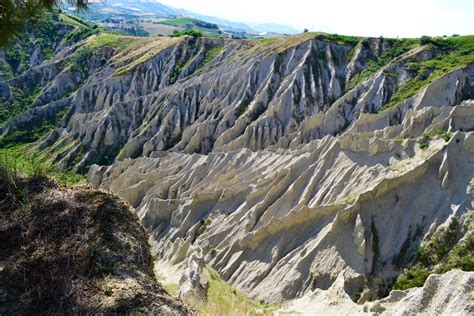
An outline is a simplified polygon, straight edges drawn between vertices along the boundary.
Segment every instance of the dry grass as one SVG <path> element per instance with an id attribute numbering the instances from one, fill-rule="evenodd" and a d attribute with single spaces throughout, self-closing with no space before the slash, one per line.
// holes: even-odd
<path id="1" fill-rule="evenodd" d="M 169 296 L 154 280 L 151 257 L 144 229 L 138 224 L 136 216 L 126 204 L 114 196 L 102 192 L 89 190 L 85 188 L 65 189 L 46 177 L 24 178 L 4 168 L 0 168 L 0 195 L 2 199 L 0 203 L 0 280 L 0 315 L 37 314 L 127 313 L 161 313 L 165 309 L 184 315 L 188 312 L 183 305 Z"/>
<path id="2" fill-rule="evenodd" d="M 271 305 L 264 302 L 259 302 L 244 295 L 221 279 L 218 274 L 218 273 L 207 267 L 204 271 L 205 276 L 208 280 L 208 287 L 206 293 L 206 301 L 204 302 L 197 299 L 188 303 L 197 310 L 199 315 L 220 315 L 225 316 L 229 315 L 236 316 L 245 315 L 243 316 L 256 315 L 271 315 L 281 306 L 277 305 Z"/>
<path id="3" fill-rule="evenodd" d="M 141 64 L 149 60 L 164 50 L 172 46 L 177 44 L 183 40 L 179 38 L 159 37 L 161 38 L 147 38 L 146 40 L 132 46 L 118 54 L 113 58 L 115 58 L 114 62 L 117 66 L 117 71 L 116 69 L 115 75 L 121 75 L 130 71 L 134 69 Z"/>

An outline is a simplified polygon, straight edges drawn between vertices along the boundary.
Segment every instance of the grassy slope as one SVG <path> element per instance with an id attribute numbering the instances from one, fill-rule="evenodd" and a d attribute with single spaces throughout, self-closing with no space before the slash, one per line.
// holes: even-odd
<path id="1" fill-rule="evenodd" d="M 205 302 L 197 298 L 190 298 L 186 300 L 193 310 L 197 311 L 199 315 L 236 315 L 271 315 L 282 306 L 274 304 L 270 305 L 262 301 L 260 302 L 252 299 L 244 295 L 239 291 L 221 279 L 217 272 L 206 266 L 203 273 L 204 277 L 208 280 L 208 284 Z M 163 286 L 169 293 L 176 297 L 179 295 L 179 285 L 174 283 L 168 284 L 164 283 Z M 158 276 L 161 281 L 166 278 Z"/>
<path id="2" fill-rule="evenodd" d="M 213 38 L 219 38 L 223 36 L 219 31 L 219 29 L 207 27 L 206 26 L 211 24 L 196 19 L 184 17 L 180 17 L 178 18 L 170 19 L 158 22 L 161 24 L 179 28 L 180 30 L 184 30 L 184 27 L 190 28 L 196 30 L 201 31 L 205 36 Z"/>
<path id="3" fill-rule="evenodd" d="M 365 69 L 360 73 L 355 76 L 352 80 L 348 82 L 346 90 L 350 90 L 359 84 L 368 79 L 374 75 L 381 69 L 398 57 L 419 45 L 418 40 L 414 39 L 387 39 L 392 47 L 386 51 L 376 60 L 370 60 L 366 69 Z M 363 45 L 368 42 L 363 42 L 362 45 Z"/>
<path id="4" fill-rule="evenodd" d="M 197 20 L 192 18 L 180 17 L 181 18 L 170 19 L 159 22 L 162 24 L 173 26 L 182 26 L 187 24 L 191 24 L 197 21 L 199 20 Z"/>
<path id="5" fill-rule="evenodd" d="M 474 271 L 474 214 L 470 214 L 466 221 L 462 224 L 454 220 L 446 227 L 441 228 L 430 238 L 421 244 L 418 250 L 417 258 L 413 266 L 405 270 L 395 281 L 393 285 L 393 289 L 403 290 L 414 287 L 421 287 L 429 275 L 434 273 L 441 274 L 456 268 L 466 271 Z"/>
<path id="6" fill-rule="evenodd" d="M 442 51 L 436 58 L 425 61 L 412 62 L 407 65 L 411 71 L 415 73 L 415 77 L 402 85 L 396 92 L 388 103 L 381 109 L 382 111 L 391 107 L 414 95 L 436 79 L 456 69 L 465 67 L 474 62 L 474 35 L 469 36 L 462 36 L 447 38 L 437 38 L 432 40 L 429 44 L 434 49 Z"/>
<path id="7" fill-rule="evenodd" d="M 30 67 L 29 63 L 31 47 L 35 46 L 39 46 L 44 60 L 48 60 L 54 56 L 54 44 L 67 43 L 72 44 L 87 37 L 101 30 L 92 28 L 92 26 L 77 18 L 54 12 L 45 12 L 44 14 L 35 18 L 34 26 L 28 26 L 26 31 L 17 35 L 16 39 L 11 42 L 5 49 L 5 60 L 0 60 L 0 73 L 4 78 L 9 79 L 19 75 Z M 0 98 L 0 127 L 2 127 L 10 120 L 18 114 L 24 112 L 36 98 L 42 90 L 39 86 L 34 88 L 21 90 L 17 88 L 12 89 L 13 98 L 12 103 Z M 40 133 L 43 131 L 35 131 Z"/>
<path id="8" fill-rule="evenodd" d="M 15 171 L 20 171 L 28 177 L 33 177 L 39 174 L 46 174 L 54 179 L 63 186 L 76 186 L 86 184 L 86 178 L 82 175 L 68 171 L 61 171 L 51 162 L 52 155 L 50 155 L 46 152 L 40 152 L 33 146 L 27 145 L 19 145 L 12 147 L 0 149 L 0 165 L 6 166 L 9 169 Z"/>

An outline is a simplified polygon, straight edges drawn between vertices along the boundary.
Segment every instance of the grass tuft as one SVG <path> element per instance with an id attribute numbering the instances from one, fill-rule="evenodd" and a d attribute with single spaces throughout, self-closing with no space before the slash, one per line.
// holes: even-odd
<path id="1" fill-rule="evenodd" d="M 221 279 L 218 273 L 207 267 L 204 272 L 207 276 L 209 281 L 207 292 L 207 299 L 205 303 L 201 302 L 195 302 L 194 306 L 200 315 L 272 315 L 274 311 L 278 309 L 279 305 L 270 305 L 263 301 L 259 301 L 253 300 L 244 295 Z"/>

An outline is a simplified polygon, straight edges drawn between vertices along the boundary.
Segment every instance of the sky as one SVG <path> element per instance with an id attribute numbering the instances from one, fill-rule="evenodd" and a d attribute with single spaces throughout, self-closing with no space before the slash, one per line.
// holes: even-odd
<path id="1" fill-rule="evenodd" d="M 419 37 L 423 35 L 431 35 L 474 34 L 474 0 L 398 0 L 394 1 L 374 0 L 267 0 L 158 0 L 159 2 L 178 8 L 183 8 L 196 13 L 227 19 L 232 21 L 250 23 L 275 23 L 288 25 L 300 30 L 306 28 L 312 31 L 319 31 L 349 35 L 370 36 L 401 37 Z"/>

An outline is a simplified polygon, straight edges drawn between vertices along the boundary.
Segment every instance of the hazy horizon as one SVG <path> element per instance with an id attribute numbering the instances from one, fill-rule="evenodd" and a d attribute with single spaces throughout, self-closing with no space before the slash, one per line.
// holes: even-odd
<path id="1" fill-rule="evenodd" d="M 455 33 L 463 35 L 474 34 L 474 0 L 420 0 L 416 1 L 400 0 L 393 4 L 372 0 L 350 1 L 345 0 L 315 1 L 293 0 L 290 5 L 285 1 L 273 1 L 263 0 L 259 1 L 241 0 L 237 2 L 226 2 L 214 0 L 202 0 L 198 2 L 191 0 L 156 0 L 167 5 L 188 10 L 199 14 L 212 16 L 236 22 L 253 23 L 270 23 L 283 24 L 299 30 L 306 28 L 312 31 L 319 31 L 351 35 L 368 36 L 407 37 L 419 37 L 423 35 L 451 35 Z"/>

